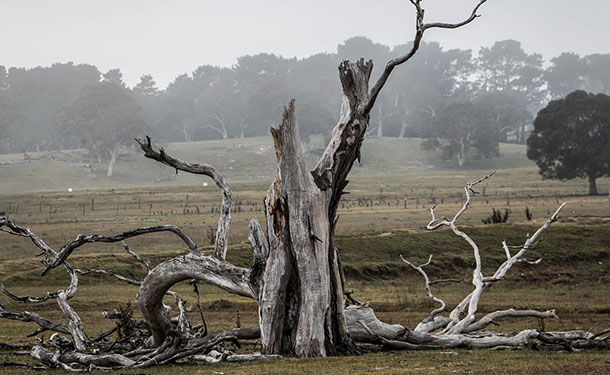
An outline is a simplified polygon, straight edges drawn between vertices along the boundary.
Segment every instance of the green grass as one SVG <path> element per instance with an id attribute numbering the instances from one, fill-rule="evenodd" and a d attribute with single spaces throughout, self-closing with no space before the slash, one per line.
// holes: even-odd
<path id="1" fill-rule="evenodd" d="M 449 351 L 437 351 L 369 353 L 356 357 L 335 357 L 319 359 L 290 359 L 278 361 L 233 364 L 229 363 L 170 366 L 140 370 L 121 370 L 119 374 L 147 374 L 172 375 L 178 372 L 189 374 L 227 374 L 238 375 L 299 374 L 435 374 L 520 374 L 527 375 L 550 374 L 581 375 L 606 375 L 610 369 L 610 362 L 606 352 L 564 353 L 553 353 L 528 350 L 523 351 L 451 350 Z M 8 375 L 21 374 L 30 374 L 32 370 L 4 368 L 1 373 Z M 63 370 L 45 370 L 45 373 L 64 374 Z M 99 370 L 93 374 L 103 374 Z"/>
<path id="2" fill-rule="evenodd" d="M 87 161 L 84 150 L 71 150 L 59 153 L 33 153 L 35 160 L 30 163 L 1 164 L 23 160 L 23 154 L 0 155 L 0 178 L 3 193 L 46 191 L 67 191 L 69 187 L 75 190 L 125 188 L 148 186 L 168 186 L 201 185 L 202 178 L 182 173 L 175 177 L 173 170 L 145 158 L 134 143 L 134 147 L 126 152 L 116 164 L 114 177 L 106 177 L 107 164 L 96 164 L 92 171 L 82 167 L 80 161 Z M 232 183 L 239 181 L 272 181 L 276 173 L 275 156 L 270 136 L 250 138 L 166 144 L 165 148 L 171 155 L 193 162 L 204 162 L 214 165 Z M 384 176 L 450 170 L 456 169 L 454 161 L 441 161 L 436 153 L 422 151 L 420 139 L 372 138 L 364 142 L 362 150 L 362 164 L 354 168 L 352 176 Z M 501 158 L 473 160 L 466 166 L 465 171 L 516 168 L 535 168 L 534 164 L 525 157 L 525 145 L 501 144 Z M 307 164 L 313 168 L 320 153 L 307 153 Z M 158 179 L 166 179 L 155 183 Z"/>

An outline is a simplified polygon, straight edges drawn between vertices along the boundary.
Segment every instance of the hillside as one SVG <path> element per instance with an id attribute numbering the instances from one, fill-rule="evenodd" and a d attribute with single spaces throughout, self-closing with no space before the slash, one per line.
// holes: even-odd
<path id="1" fill-rule="evenodd" d="M 155 186 L 179 186 L 201 184 L 201 178 L 184 174 L 176 176 L 174 171 L 155 162 L 146 159 L 136 147 L 123 154 L 115 167 L 115 176 L 107 178 L 105 164 L 95 165 L 91 169 L 83 165 L 84 150 L 74 150 L 52 153 L 34 153 L 32 162 L 23 162 L 23 154 L 0 155 L 0 189 L 2 193 L 46 191 L 64 191 L 68 189 L 104 189 Z M 275 174 L 275 158 L 271 137 L 256 137 L 252 138 L 164 144 L 167 151 L 177 157 L 194 162 L 205 162 L 216 166 L 230 182 L 241 181 L 271 181 Z M 406 175 L 455 169 L 454 161 L 441 161 L 436 153 L 422 151 L 420 139 L 370 138 L 362 146 L 362 164 L 354 167 L 352 176 Z M 525 145 L 500 144 L 501 158 L 487 160 L 469 160 L 467 170 L 483 170 L 531 167 L 536 166 L 525 157 Z M 322 150 L 307 153 L 309 166 L 313 166 Z"/>

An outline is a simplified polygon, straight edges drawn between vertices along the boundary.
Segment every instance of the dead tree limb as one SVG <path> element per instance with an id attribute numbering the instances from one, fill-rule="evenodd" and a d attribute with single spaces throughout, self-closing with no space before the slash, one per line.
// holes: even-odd
<path id="1" fill-rule="evenodd" d="M 548 228 L 556 219 L 566 203 L 564 201 L 560 206 L 546 222 L 528 239 L 517 253 L 509 258 L 510 252 L 507 253 L 507 259 L 496 271 L 490 280 L 502 280 L 510 268 L 530 249 L 542 232 Z M 453 325 L 459 324 L 459 316 L 474 299 L 476 301 L 475 306 L 478 301 L 483 290 L 490 286 L 491 282 L 484 282 L 479 284 L 477 289 L 467 296 L 454 308 L 450 314 L 452 322 L 447 328 L 447 331 L 453 333 L 457 333 L 467 325 L 464 323 L 454 330 Z M 468 324 L 472 324 L 473 320 Z M 506 250 L 506 246 L 503 246 Z"/>
<path id="2" fill-rule="evenodd" d="M 172 225 L 162 225 L 160 226 L 146 227 L 138 228 L 134 230 L 124 232 L 114 236 L 108 236 L 96 234 L 88 235 L 79 234 L 76 239 L 63 246 L 53 260 L 44 265 L 48 266 L 42 274 L 43 276 L 51 269 L 63 264 L 75 249 L 85 244 L 99 242 L 106 243 L 121 242 L 125 239 L 146 234 L 158 232 L 171 232 L 177 234 L 185 243 L 189 248 L 192 253 L 198 254 L 199 251 L 194 241 L 181 229 Z"/>
<path id="3" fill-rule="evenodd" d="M 416 266 L 412 263 L 403 258 L 402 255 L 400 257 L 402 261 L 409 265 L 414 269 L 420 273 L 424 279 L 425 283 L 426 294 L 432 301 L 437 303 L 441 305 L 440 307 L 432 311 L 420 324 L 425 324 L 433 321 L 436 316 L 446 310 L 446 304 L 443 300 L 436 297 L 432 294 L 430 287 L 430 281 L 428 276 L 422 267 L 429 265 L 432 259 L 432 255 L 430 255 L 428 261 L 420 266 Z"/>
<path id="4" fill-rule="evenodd" d="M 551 310 L 544 312 L 532 310 L 523 310 L 507 309 L 509 310 L 496 311 L 488 314 L 484 316 L 476 322 L 470 325 L 462 331 L 465 333 L 469 333 L 479 331 L 485 328 L 489 325 L 495 322 L 500 319 L 507 317 L 533 317 L 542 319 L 553 318 L 557 317 L 555 310 Z"/>
<path id="5" fill-rule="evenodd" d="M 157 152 L 152 146 L 150 137 L 147 136 L 145 140 L 136 139 L 144 153 L 145 157 L 152 159 L 179 170 L 194 174 L 205 175 L 213 179 L 217 186 L 221 189 L 223 197 L 220 216 L 216 233 L 214 258 L 225 261 L 227 252 L 229 228 L 230 229 L 232 197 L 231 190 L 221 174 L 212 166 L 208 164 L 199 164 L 191 163 L 169 156 L 162 147 Z"/>
<path id="6" fill-rule="evenodd" d="M 22 313 L 16 313 L 7 311 L 0 303 L 0 318 L 20 321 L 25 322 L 34 322 L 40 326 L 41 331 L 36 331 L 39 333 L 48 330 L 57 332 L 65 334 L 70 334 L 69 328 L 65 325 L 60 323 L 55 323 L 48 320 L 35 313 L 26 311 Z"/>
<path id="7" fill-rule="evenodd" d="M 396 66 L 403 64 L 414 56 L 420 47 L 425 31 L 433 28 L 454 29 L 468 24 L 480 16 L 477 13 L 479 9 L 487 0 L 482 0 L 476 5 L 467 19 L 461 22 L 455 23 L 424 23 L 424 15 L 425 11 L 422 7 L 422 0 L 410 0 L 415 8 L 416 14 L 416 27 L 414 39 L 410 50 L 404 55 L 389 61 L 386 66 L 383 72 L 371 90 L 369 98 L 364 107 L 364 112 L 369 113 L 372 109 L 375 103 L 379 93 L 387 81 L 390 75 Z"/>

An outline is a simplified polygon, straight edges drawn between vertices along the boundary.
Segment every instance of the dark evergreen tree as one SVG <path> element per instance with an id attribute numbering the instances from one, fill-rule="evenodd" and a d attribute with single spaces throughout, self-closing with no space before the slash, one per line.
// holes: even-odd
<path id="1" fill-rule="evenodd" d="M 582 91 L 575 91 L 563 99 L 552 101 L 543 109 L 539 112 L 534 122 L 534 129 L 527 141 L 528 147 L 527 154 L 528 158 L 535 161 L 543 178 L 566 180 L 578 177 L 589 179 L 589 194 L 593 195 L 598 193 L 596 182 L 597 178 L 610 175 L 610 96 L 603 94 L 593 94 Z"/>

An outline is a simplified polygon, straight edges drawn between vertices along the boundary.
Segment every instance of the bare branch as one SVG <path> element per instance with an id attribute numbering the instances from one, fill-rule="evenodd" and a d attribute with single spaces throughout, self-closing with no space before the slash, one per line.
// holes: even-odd
<path id="1" fill-rule="evenodd" d="M 520 310 L 508 309 L 510 310 L 496 311 L 488 314 L 484 316 L 478 321 L 472 324 L 463 330 L 463 333 L 470 333 L 478 331 L 484 328 L 498 320 L 507 317 L 534 317 L 543 319 L 550 318 L 556 318 L 557 316 L 555 310 L 551 310 L 544 312 L 532 310 Z"/>
<path id="2" fill-rule="evenodd" d="M 78 289 L 78 272 L 74 271 L 70 273 L 71 279 L 71 283 L 67 289 L 58 291 L 57 301 L 61 310 L 69 319 L 68 328 L 72 337 L 75 348 L 80 351 L 84 351 L 87 349 L 87 345 L 90 341 L 84 331 L 82 321 L 80 317 L 72 307 L 67 303 L 68 299 L 75 295 Z"/>
<path id="3" fill-rule="evenodd" d="M 144 153 L 146 157 L 157 161 L 176 169 L 176 171 L 181 170 L 189 173 L 205 175 L 212 178 L 216 184 L 221 190 L 223 195 L 221 213 L 216 234 L 215 248 L 214 257 L 221 260 L 225 260 L 226 256 L 228 240 L 228 236 L 231 218 L 230 212 L 232 203 L 232 199 L 231 190 L 221 174 L 212 166 L 208 164 L 197 164 L 186 162 L 170 156 L 166 154 L 162 147 L 158 151 L 154 150 L 151 143 L 151 139 L 148 135 L 145 140 L 136 139 Z"/>
<path id="4" fill-rule="evenodd" d="M 189 324 L 187 318 L 187 314 L 185 306 L 186 302 L 180 297 L 178 293 L 171 291 L 167 291 L 165 295 L 170 295 L 174 297 L 179 311 L 178 320 L 178 326 L 181 334 L 186 335 L 189 330 Z"/>
<path id="5" fill-rule="evenodd" d="M 199 290 L 198 285 L 198 280 L 195 279 L 190 282 L 193 286 L 195 292 L 197 296 L 197 305 L 204 331 L 203 332 L 203 336 L 207 336 L 208 334 L 208 330 L 207 325 L 201 304 L 201 299 Z"/>
<path id="6" fill-rule="evenodd" d="M 381 90 L 384 86 L 395 67 L 404 63 L 413 57 L 419 48 L 425 31 L 432 28 L 454 29 L 468 24 L 478 17 L 477 10 L 488 0 L 482 0 L 476 5 L 471 14 L 466 20 L 456 23 L 434 23 L 424 24 L 424 10 L 421 5 L 421 0 L 410 0 L 414 6 L 416 11 L 416 28 L 413 43 L 411 49 L 404 55 L 389 61 L 386 66 L 383 72 L 371 90 L 369 99 L 363 109 L 364 113 L 369 113 L 372 109 Z"/>
<path id="7" fill-rule="evenodd" d="M 191 253 L 199 254 L 199 251 L 194 241 L 180 228 L 172 225 L 160 225 L 162 226 L 144 227 L 129 231 L 113 236 L 97 235 L 99 234 L 86 235 L 80 234 L 71 242 L 63 246 L 54 258 L 54 259 L 46 264 L 47 268 L 43 271 L 42 275 L 45 275 L 49 270 L 63 264 L 73 251 L 84 244 L 97 242 L 110 243 L 122 241 L 128 238 L 156 232 L 163 232 L 167 231 L 177 234 L 187 245 L 191 251 Z"/>
<path id="8" fill-rule="evenodd" d="M 36 246 L 42 250 L 45 257 L 47 261 L 50 261 L 56 257 L 57 253 L 50 247 L 40 238 L 32 232 L 27 228 L 23 228 L 17 225 L 13 222 L 4 217 L 0 218 L 0 228 L 7 226 L 10 230 L 12 232 L 19 235 L 30 238 L 30 239 Z"/>
<path id="9" fill-rule="evenodd" d="M 465 281 L 462 279 L 440 279 L 438 280 L 433 280 L 428 283 L 431 285 L 433 285 L 439 283 L 446 283 L 450 282 L 459 283 Z"/>
<path id="10" fill-rule="evenodd" d="M 436 28 L 453 29 L 461 27 L 473 21 L 477 18 L 481 16 L 477 14 L 478 9 L 488 0 L 481 0 L 475 7 L 472 12 L 470 16 L 465 20 L 461 22 L 455 23 L 431 23 L 423 25 L 424 29 Z"/>
<path id="11" fill-rule="evenodd" d="M 420 266 L 416 266 L 412 263 L 408 261 L 401 255 L 400 256 L 401 260 L 410 266 L 421 274 L 425 281 L 426 295 L 433 301 L 441 305 L 438 309 L 433 310 L 418 326 L 428 323 L 434 320 L 437 315 L 446 310 L 446 304 L 443 300 L 436 297 L 432 294 L 430 286 L 430 281 L 428 276 L 422 267 L 429 265 L 432 259 L 432 255 L 430 255 L 428 261 Z"/>
<path id="12" fill-rule="evenodd" d="M 83 271 L 78 269 L 74 270 L 81 275 L 96 274 L 102 274 L 104 275 L 113 277 L 119 280 L 135 286 L 141 286 L 141 282 L 123 276 L 112 272 L 101 269 L 90 269 Z"/>
<path id="13" fill-rule="evenodd" d="M 7 289 L 3 283 L 0 283 L 0 288 L 4 294 L 15 301 L 33 303 L 38 303 L 46 301 L 53 298 L 57 298 L 58 292 L 48 292 L 43 296 L 39 297 L 23 296 L 18 296 L 12 293 Z"/>
<path id="14" fill-rule="evenodd" d="M 151 267 L 150 266 L 147 262 L 136 253 L 130 250 L 130 249 L 127 244 L 123 241 L 121 242 L 126 252 L 128 253 L 137 260 L 146 268 L 147 272 L 150 272 Z"/>
<path id="15" fill-rule="evenodd" d="M 527 240 L 518 252 L 509 258 L 500 266 L 489 280 L 499 280 L 503 279 L 510 268 L 521 259 L 525 252 L 533 247 L 538 237 L 555 221 L 556 221 L 561 210 L 562 210 L 566 203 L 564 201 L 560 206 L 546 222 L 530 237 Z M 478 293 L 478 296 L 474 294 L 477 289 L 467 296 L 454 308 L 450 314 L 450 318 L 455 322 L 459 321 L 459 316 L 471 302 L 473 298 L 479 298 L 483 290 L 487 288 L 490 284 L 489 282 L 484 282 L 482 288 Z M 503 245 L 506 251 L 507 246 Z M 447 329 L 451 329 L 450 325 Z"/>
<path id="16" fill-rule="evenodd" d="M 22 313 L 15 313 L 7 311 L 0 303 L 0 318 L 20 321 L 25 322 L 33 322 L 39 325 L 41 329 L 37 333 L 47 330 L 58 332 L 65 334 L 71 334 L 67 326 L 63 324 L 58 323 L 54 323 L 46 319 L 35 313 L 26 311 Z"/>

